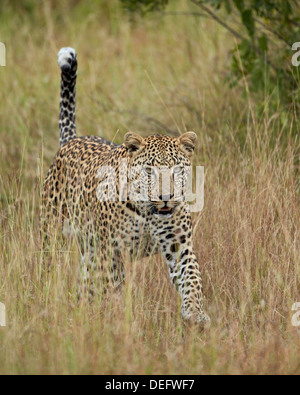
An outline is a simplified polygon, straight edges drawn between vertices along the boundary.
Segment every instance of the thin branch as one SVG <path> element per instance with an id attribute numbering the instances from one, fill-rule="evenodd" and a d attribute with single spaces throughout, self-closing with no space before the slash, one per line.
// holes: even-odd
<path id="1" fill-rule="evenodd" d="M 196 12 L 160 12 L 160 14 L 164 16 L 164 15 L 169 16 L 192 16 L 199 17 L 208 18 L 207 14 Z"/>
<path id="2" fill-rule="evenodd" d="M 300 24 L 298 23 L 292 19 L 288 19 L 289 22 L 295 26 L 300 27 Z M 281 12 L 281 11 L 275 3 L 274 6 L 274 7 L 276 11 L 277 11 L 280 16 Z M 298 7 L 299 7 L 299 2 L 298 0 L 294 0 L 295 6 Z M 271 19 L 267 14 L 266 16 L 264 12 L 264 17 L 271 20 Z M 273 20 L 277 20 L 280 21 L 280 18 L 273 18 Z"/>
<path id="3" fill-rule="evenodd" d="M 290 44 L 281 34 L 274 30 L 270 27 L 264 23 L 259 19 L 258 18 L 254 18 L 255 22 L 261 26 L 270 33 L 272 34 L 285 43 L 290 49 Z M 234 16 L 240 17 L 239 16 L 241 15 L 237 12 L 235 11 L 233 12 Z"/>
<path id="4" fill-rule="evenodd" d="M 266 16 L 264 13 L 263 17 L 269 19 L 267 20 L 279 22 L 282 20 L 278 17 L 276 17 Z M 289 19 L 288 22 L 295 26 L 300 27 L 300 23 L 295 21 L 294 19 Z"/>
<path id="5" fill-rule="evenodd" d="M 234 36 L 240 40 L 245 40 L 245 37 L 232 28 L 225 22 L 219 18 L 216 14 L 205 5 L 204 5 L 202 1 L 196 0 L 190 0 L 192 3 L 196 5 L 202 9 L 213 19 L 227 30 Z M 263 54 L 261 50 L 255 45 L 251 43 L 250 44 L 251 48 L 259 55 L 262 56 Z M 279 70 L 272 64 L 268 58 L 266 60 L 270 67 L 277 73 Z"/>
<path id="6" fill-rule="evenodd" d="M 271 28 L 259 20 L 255 18 L 255 22 L 256 22 L 263 27 L 272 34 L 285 43 L 290 49 L 291 45 L 290 42 L 289 42 L 280 34 L 276 31 Z"/>
<path id="7" fill-rule="evenodd" d="M 200 7 L 213 19 L 216 21 L 232 34 L 237 38 L 241 40 L 242 40 L 246 39 L 239 33 L 233 29 L 223 21 L 212 11 L 206 6 L 204 5 L 202 1 L 192 0 L 190 0 L 191 2 Z"/>

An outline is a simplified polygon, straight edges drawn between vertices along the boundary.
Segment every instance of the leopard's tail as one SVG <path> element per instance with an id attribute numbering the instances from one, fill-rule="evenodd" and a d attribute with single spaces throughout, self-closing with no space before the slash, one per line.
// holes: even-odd
<path id="1" fill-rule="evenodd" d="M 61 86 L 60 109 L 59 127 L 60 131 L 60 146 L 62 146 L 72 139 L 76 137 L 75 108 L 76 79 L 77 77 L 77 57 L 76 52 L 73 48 L 65 47 L 60 50 L 58 54 L 58 63 L 61 69 Z"/>

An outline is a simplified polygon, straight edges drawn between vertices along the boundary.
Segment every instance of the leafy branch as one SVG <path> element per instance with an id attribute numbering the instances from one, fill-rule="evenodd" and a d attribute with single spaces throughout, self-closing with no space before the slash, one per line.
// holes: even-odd
<path id="1" fill-rule="evenodd" d="M 269 0 L 188 0 L 191 5 L 199 8 L 200 12 L 189 10 L 181 12 L 169 12 L 165 11 L 170 0 L 120 0 L 126 9 L 132 12 L 138 12 L 144 15 L 150 12 L 158 11 L 162 15 L 175 15 L 204 17 L 212 19 L 229 32 L 238 42 L 238 47 L 232 50 L 232 81 L 237 81 L 245 75 L 250 77 L 250 87 L 257 90 L 261 89 L 265 92 L 267 88 L 275 87 L 283 92 L 282 97 L 289 100 L 295 90 L 299 90 L 299 83 L 297 75 L 291 65 L 292 54 L 291 49 L 293 43 L 300 40 L 300 5 L 298 0 L 287 0 L 283 1 Z M 243 70 L 239 67 L 242 60 Z"/>

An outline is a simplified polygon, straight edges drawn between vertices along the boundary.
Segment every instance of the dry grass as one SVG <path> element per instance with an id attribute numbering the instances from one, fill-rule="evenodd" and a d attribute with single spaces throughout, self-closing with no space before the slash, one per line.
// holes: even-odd
<path id="1" fill-rule="evenodd" d="M 246 103 L 242 96 L 243 86 L 231 90 L 223 83 L 229 56 L 230 38 L 212 22 L 184 17 L 167 17 L 163 19 L 138 21 L 133 26 L 123 17 L 115 1 L 105 1 L 96 9 L 90 0 L 71 8 L 64 2 L 53 2 L 53 9 L 45 1 L 30 12 L 12 10 L 8 1 L 0 18 L 1 40 L 7 45 L 7 67 L 0 69 L 1 102 L 0 135 L 0 301 L 6 304 L 8 326 L 0 329 L 0 373 L 188 374 L 295 374 L 300 372 L 300 332 L 291 325 L 291 305 L 300 300 L 299 276 L 300 272 L 299 235 L 300 216 L 299 181 L 299 140 L 289 137 L 291 128 L 297 131 L 299 113 L 270 110 L 266 97 L 263 114 L 257 115 L 257 99 L 252 94 Z M 183 328 L 176 294 L 170 285 L 165 265 L 159 257 L 128 263 L 126 285 L 121 296 L 114 295 L 91 305 L 76 305 L 76 274 L 79 256 L 75 244 L 63 249 L 54 241 L 49 260 L 51 267 L 49 275 L 43 272 L 43 255 L 40 250 L 38 215 L 40 185 L 58 146 L 59 70 L 55 60 L 58 49 L 66 44 L 77 48 L 79 59 L 77 115 L 79 134 L 98 134 L 120 142 L 129 128 L 147 134 L 159 131 L 158 120 L 172 133 L 194 129 L 200 137 L 195 163 L 206 167 L 205 209 L 194 217 L 194 233 L 196 248 L 203 274 L 207 309 L 212 319 L 212 329 L 206 333 L 199 333 L 196 328 Z"/>

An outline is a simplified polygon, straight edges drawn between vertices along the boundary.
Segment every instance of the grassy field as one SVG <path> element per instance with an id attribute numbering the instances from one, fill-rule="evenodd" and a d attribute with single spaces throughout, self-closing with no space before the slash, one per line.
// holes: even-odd
<path id="1" fill-rule="evenodd" d="M 0 40 L 6 44 L 7 66 L 0 69 L 0 302 L 6 303 L 8 327 L 0 329 L 0 374 L 250 374 L 300 374 L 300 331 L 291 324 L 293 303 L 300 302 L 300 254 L 299 115 L 295 106 L 286 109 L 270 107 L 270 97 L 265 97 L 263 101 L 249 91 L 246 79 L 233 89 L 225 83 L 234 39 L 212 21 L 193 17 L 169 15 L 130 22 L 114 0 L 33 2 L 26 0 L 22 6 L 15 1 L 2 1 L 0 16 Z M 146 135 L 164 131 L 173 135 L 192 129 L 200 136 L 194 164 L 206 166 L 205 209 L 194 217 L 194 238 L 203 276 L 207 310 L 212 319 L 211 329 L 205 333 L 182 326 L 179 301 L 169 282 L 167 268 L 159 256 L 127 264 L 126 283 L 121 296 L 113 295 L 89 305 L 76 305 L 76 277 L 79 253 L 74 242 L 62 250 L 54 241 L 48 262 L 52 270 L 45 275 L 39 233 L 39 207 L 40 191 L 44 176 L 59 146 L 58 118 L 60 75 L 56 59 L 58 50 L 67 44 L 77 49 L 79 65 L 77 96 L 77 129 L 79 135 L 96 134 L 120 142 L 129 129 Z M 187 9 L 183 0 L 174 11 Z"/>

